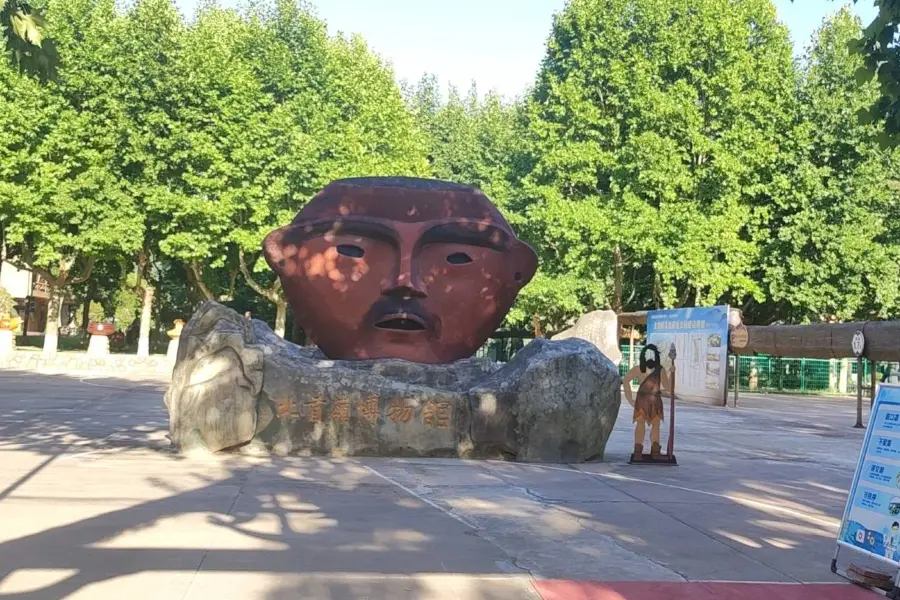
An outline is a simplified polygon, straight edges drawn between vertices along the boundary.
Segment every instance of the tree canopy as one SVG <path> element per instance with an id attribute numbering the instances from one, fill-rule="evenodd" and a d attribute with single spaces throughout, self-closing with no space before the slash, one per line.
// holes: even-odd
<path id="1" fill-rule="evenodd" d="M 865 29 L 847 40 L 848 47 L 864 59 L 857 67 L 856 78 L 859 83 L 877 81 L 879 93 L 877 100 L 870 106 L 860 111 L 858 115 L 866 124 L 876 122 L 882 127 L 877 141 L 884 147 L 896 146 L 900 140 L 900 78 L 900 49 L 897 44 L 900 33 L 900 3 L 895 0 L 873 0 L 878 10 L 876 17 Z M 856 3 L 860 0 L 852 0 Z"/>
<path id="2" fill-rule="evenodd" d="M 769 228 L 762 243 L 766 264 L 764 280 L 770 299 L 790 307 L 790 318 L 805 320 L 848 320 L 858 317 L 883 318 L 896 314 L 900 260 L 898 241 L 896 152 L 880 148 L 877 142 L 881 130 L 876 124 L 860 122 L 855 116 L 878 102 L 879 92 L 876 82 L 856 83 L 855 74 L 865 59 L 847 49 L 851 41 L 859 38 L 863 28 L 859 20 L 845 8 L 827 20 L 814 35 L 801 76 L 797 104 L 797 123 L 792 132 L 797 155 L 791 167 L 791 188 L 771 207 Z"/>
<path id="3" fill-rule="evenodd" d="M 92 300 L 122 323 L 140 318 L 144 337 L 184 317 L 204 299 L 215 299 L 269 320 L 280 333 L 289 329 L 289 314 L 279 284 L 260 258 L 260 241 L 269 230 L 288 222 L 313 194 L 334 178 L 367 175 L 417 175 L 453 180 L 481 187 L 540 256 L 539 273 L 523 291 L 504 328 L 558 330 L 587 310 L 611 308 L 617 311 L 727 303 L 743 308 L 751 323 L 895 317 L 900 314 L 897 153 L 877 144 L 891 117 L 883 111 L 886 69 L 875 82 L 859 79 L 871 57 L 853 50 L 854 41 L 872 34 L 845 9 L 823 22 L 802 61 L 794 60 L 788 34 L 769 0 L 572 0 L 555 16 L 535 84 L 518 99 L 442 87 L 430 74 L 414 85 L 398 85 L 391 67 L 358 37 L 332 35 L 310 6 L 296 0 L 261 0 L 240 11 L 205 2 L 192 20 L 184 19 L 171 0 L 136 0 L 123 9 L 113 0 L 48 0 L 35 9 L 19 0 L 5 0 L 0 19 L 7 35 L 31 45 L 0 65 L 0 245 L 8 261 L 43 273 L 53 288 L 56 308 L 67 295 L 90 308 Z M 44 49 L 53 54 L 53 78 L 38 57 Z"/>
<path id="4" fill-rule="evenodd" d="M 599 296 L 615 309 L 706 304 L 722 298 L 760 297 L 761 291 L 753 275 L 760 251 L 753 237 L 762 209 L 777 191 L 772 184 L 782 155 L 783 133 L 791 121 L 795 74 L 786 28 L 776 22 L 774 7 L 766 0 L 733 3 L 728 1 L 575 0 L 556 18 L 544 62 L 526 110 L 530 141 L 520 207 L 528 217 L 524 229 L 541 252 L 544 277 L 578 281 L 585 308 Z"/>
<path id="5" fill-rule="evenodd" d="M 20 72 L 35 76 L 43 80 L 51 79 L 55 76 L 59 58 L 55 40 L 46 36 L 46 23 L 42 8 L 21 0 L 4 0 L 0 7 L 0 36 L 11 64 Z"/>

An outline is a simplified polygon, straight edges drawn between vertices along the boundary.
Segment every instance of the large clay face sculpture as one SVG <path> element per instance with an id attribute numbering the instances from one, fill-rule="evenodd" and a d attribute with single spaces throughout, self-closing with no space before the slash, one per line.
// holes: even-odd
<path id="1" fill-rule="evenodd" d="M 499 326 L 522 287 L 528 283 L 536 271 L 537 259 L 533 250 L 516 238 L 508 223 L 482 192 L 472 187 L 442 181 L 410 178 L 360 178 L 339 180 L 328 185 L 301 210 L 290 225 L 271 232 L 263 243 L 267 263 L 279 275 L 294 317 L 329 359 L 399 358 L 422 363 L 445 363 L 471 356 Z"/>

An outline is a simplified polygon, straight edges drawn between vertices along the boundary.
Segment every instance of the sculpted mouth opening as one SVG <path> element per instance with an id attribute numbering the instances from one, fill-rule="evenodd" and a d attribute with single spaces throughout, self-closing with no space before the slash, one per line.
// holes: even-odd
<path id="1" fill-rule="evenodd" d="M 390 315 L 382 319 L 375 323 L 375 327 L 383 330 L 404 331 L 424 331 L 426 328 L 424 321 L 413 315 L 403 314 L 401 315 Z"/>

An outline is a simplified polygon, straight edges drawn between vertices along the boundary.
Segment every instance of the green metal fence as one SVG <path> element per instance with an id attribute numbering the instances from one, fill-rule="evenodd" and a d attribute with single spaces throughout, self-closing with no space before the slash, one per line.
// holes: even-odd
<path id="1" fill-rule="evenodd" d="M 770 393 L 855 395 L 860 378 L 865 394 L 870 390 L 871 363 L 863 360 L 863 371 L 861 379 L 857 371 L 857 362 L 852 359 L 826 359 L 786 358 L 766 355 L 740 356 L 729 355 L 728 388 L 733 391 L 735 359 L 739 360 L 740 392 L 766 392 Z M 499 362 L 506 362 L 530 340 L 512 339 L 491 339 L 477 354 Z M 900 383 L 900 363 L 879 362 L 875 364 L 876 381 Z M 634 359 L 630 357 L 629 345 L 621 345 L 622 359 L 619 365 L 619 372 L 623 377 L 630 367 L 637 364 L 643 345 L 634 345 Z"/>
<path id="2" fill-rule="evenodd" d="M 786 358 L 761 355 L 755 356 L 731 356 L 729 362 L 729 387 L 733 389 L 734 366 L 736 357 L 739 361 L 739 383 L 741 391 L 746 391 L 851 395 L 856 395 L 857 387 L 860 383 L 867 394 L 871 387 L 872 364 L 868 361 L 862 362 L 862 374 L 858 373 L 857 361 L 852 359 L 836 359 L 830 360 L 820 359 Z M 877 362 L 874 366 L 876 383 L 889 382 L 897 382 L 900 374 L 897 363 Z"/>
<path id="3" fill-rule="evenodd" d="M 786 358 L 766 355 L 740 356 L 729 355 L 728 382 L 729 390 L 733 389 L 735 359 L 739 359 L 739 371 L 740 391 L 777 393 L 855 395 L 859 379 L 857 371 L 857 361 L 852 359 L 835 360 L 798 358 Z M 900 382 L 900 366 L 896 363 L 879 362 L 875 364 L 877 382 Z M 642 346 L 634 346 L 635 357 L 633 362 L 629 362 L 629 346 L 621 346 L 623 357 L 618 369 L 623 376 L 631 366 L 637 363 Z M 864 391 L 870 390 L 871 362 L 863 361 L 862 387 Z"/>
<path id="4" fill-rule="evenodd" d="M 633 366 L 638 364 L 640 352 L 642 351 L 644 345 L 634 345 L 634 355 L 633 362 L 630 358 L 630 345 L 623 345 L 620 349 L 622 354 L 622 358 L 619 364 L 619 369 L 620 375 L 624 377 L 627 371 Z"/>

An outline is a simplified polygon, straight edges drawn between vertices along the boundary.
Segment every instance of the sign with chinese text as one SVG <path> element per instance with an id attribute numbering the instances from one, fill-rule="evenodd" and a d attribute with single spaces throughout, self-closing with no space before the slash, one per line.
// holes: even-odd
<path id="1" fill-rule="evenodd" d="M 38 298 L 49 298 L 50 287 L 48 281 L 41 276 L 35 273 L 33 276 L 33 285 L 31 295 Z"/>
<path id="2" fill-rule="evenodd" d="M 749 333 L 747 327 L 741 324 L 731 329 L 729 342 L 732 349 L 738 350 L 746 348 L 749 342 Z"/>
<path id="3" fill-rule="evenodd" d="M 871 555 L 883 561 L 900 566 L 900 386 L 883 384 L 879 389 L 872 408 L 871 415 L 861 450 L 857 468 L 848 498 L 840 531 L 838 543 Z"/>
<path id="4" fill-rule="evenodd" d="M 729 306 L 718 306 L 649 311 L 647 323 L 647 342 L 656 345 L 663 357 L 668 357 L 671 345 L 676 347 L 676 392 L 678 397 L 718 405 L 723 403 L 727 383 L 729 315 Z"/>

